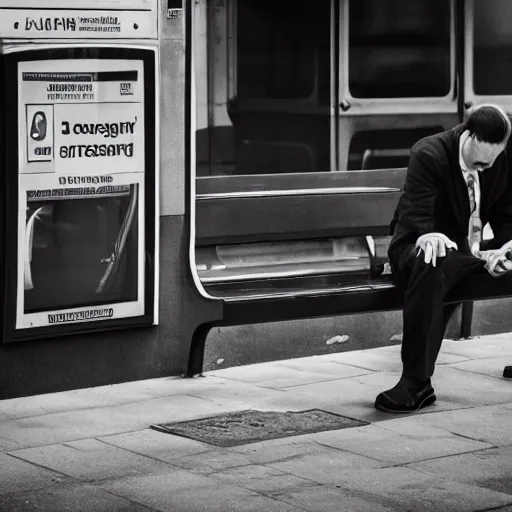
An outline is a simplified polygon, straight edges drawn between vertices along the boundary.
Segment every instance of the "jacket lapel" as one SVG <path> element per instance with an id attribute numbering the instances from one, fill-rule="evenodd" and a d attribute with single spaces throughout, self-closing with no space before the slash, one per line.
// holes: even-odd
<path id="1" fill-rule="evenodd" d="M 482 220 L 487 219 L 488 215 L 490 209 L 500 196 L 506 189 L 507 185 L 507 174 L 508 170 L 501 167 L 497 169 L 492 168 L 490 169 L 479 173 L 480 179 L 481 196 L 480 209 L 480 216 Z M 501 163 L 497 161 L 498 166 Z"/>

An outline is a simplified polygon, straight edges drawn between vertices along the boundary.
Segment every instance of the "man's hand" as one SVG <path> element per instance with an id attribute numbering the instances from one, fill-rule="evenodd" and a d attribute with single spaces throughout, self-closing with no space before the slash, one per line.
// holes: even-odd
<path id="1" fill-rule="evenodd" d="M 503 255 L 497 258 L 492 269 L 491 275 L 496 277 L 511 271 L 512 269 L 512 261 Z"/>
<path id="2" fill-rule="evenodd" d="M 512 271 L 512 250 L 505 247 L 498 250 L 492 251 L 486 251 L 491 254 L 485 258 L 487 263 L 485 267 L 488 271 L 493 277 L 498 277 L 511 271 Z M 502 249 L 508 249 L 505 251 Z"/>
<path id="3" fill-rule="evenodd" d="M 429 233 L 418 237 L 415 247 L 419 249 L 418 256 L 423 250 L 425 263 L 429 264 L 431 261 L 434 268 L 436 265 L 437 258 L 441 258 L 446 256 L 447 251 L 453 249 L 458 250 L 457 244 L 441 233 Z"/>
<path id="4" fill-rule="evenodd" d="M 494 277 L 498 277 L 512 271 L 512 240 L 502 246 L 500 249 L 494 249 L 479 252 L 478 257 L 485 261 L 485 269 Z"/>

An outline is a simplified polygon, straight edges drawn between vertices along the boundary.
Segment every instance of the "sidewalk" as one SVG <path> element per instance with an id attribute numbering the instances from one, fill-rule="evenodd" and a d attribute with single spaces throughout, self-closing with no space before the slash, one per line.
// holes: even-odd
<path id="1" fill-rule="evenodd" d="M 398 346 L 269 363 L 208 372 L 205 378 L 188 379 L 166 378 L 12 400 L 0 401 L 0 511 L 103 512 L 175 511 L 180 512 L 286 512 L 481 511 L 496 510 L 512 512 L 512 380 L 502 379 L 503 366 L 512 363 L 512 333 L 463 341 L 445 341 L 433 381 L 438 402 L 413 415 L 389 415 L 373 409 L 374 396 L 396 383 L 401 367 Z M 369 422 L 365 426 L 265 441 L 225 449 L 149 429 L 152 424 L 188 420 L 248 409 L 282 411 L 318 409 Z"/>

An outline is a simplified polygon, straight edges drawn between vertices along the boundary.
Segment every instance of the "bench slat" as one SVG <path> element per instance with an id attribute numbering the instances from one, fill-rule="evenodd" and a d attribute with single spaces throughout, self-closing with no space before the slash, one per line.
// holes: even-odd
<path id="1" fill-rule="evenodd" d="M 214 199 L 196 203 L 196 246 L 262 241 L 284 240 L 365 235 L 384 236 L 389 234 L 389 224 L 401 192 L 383 192 L 368 194 L 354 194 L 344 195 L 342 199 L 338 194 L 251 198 Z"/>
<path id="2" fill-rule="evenodd" d="M 346 187 L 383 187 L 402 188 L 405 181 L 406 168 L 395 169 L 356 171 L 297 173 L 224 176 L 202 177 L 196 178 L 196 195 L 201 196 L 217 194 L 259 191 L 276 191 L 300 189 L 320 189 Z"/>
<path id="3" fill-rule="evenodd" d="M 220 287 L 209 287 L 209 292 L 224 299 L 224 318 L 223 325 L 237 325 L 320 317 L 325 317 L 368 312 L 397 310 L 403 308 L 403 293 L 394 286 L 389 275 L 374 279 L 366 279 L 361 276 L 356 279 L 346 275 L 306 278 L 300 278 L 276 280 L 272 283 L 261 283 L 259 288 L 256 286 L 248 287 L 246 283 L 238 283 L 238 289 L 235 285 Z M 448 294 L 445 303 L 467 302 L 508 297 L 512 296 L 512 275 L 493 278 L 484 271 L 465 279 Z"/>
<path id="4" fill-rule="evenodd" d="M 224 302 L 224 316 L 223 325 L 241 325 L 322 317 L 338 316 L 373 311 L 395 310 L 401 308 L 402 295 L 395 287 L 391 286 L 385 289 L 374 290 L 369 286 L 360 285 L 358 286 L 341 288 L 337 291 L 330 291 L 326 293 L 316 293 L 288 295 L 276 295 L 258 300 L 232 300 Z"/>
<path id="5" fill-rule="evenodd" d="M 277 197 L 282 198 L 288 196 L 308 196 L 334 194 L 340 195 L 355 194 L 369 194 L 401 192 L 401 189 L 397 187 L 330 187 L 326 188 L 293 189 L 281 190 L 256 190 L 232 192 L 228 192 L 209 194 L 205 193 L 196 195 L 196 201 L 206 201 L 230 199 L 256 198 Z"/>

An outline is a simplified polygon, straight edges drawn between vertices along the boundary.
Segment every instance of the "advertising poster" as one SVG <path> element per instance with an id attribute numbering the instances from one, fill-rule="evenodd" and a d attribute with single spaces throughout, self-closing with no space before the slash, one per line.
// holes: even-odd
<path id="1" fill-rule="evenodd" d="M 18 62 L 18 112 L 19 126 L 17 304 L 16 329 L 22 329 L 142 316 L 145 312 L 145 189 L 144 63 L 140 60 L 68 59 Z"/>

